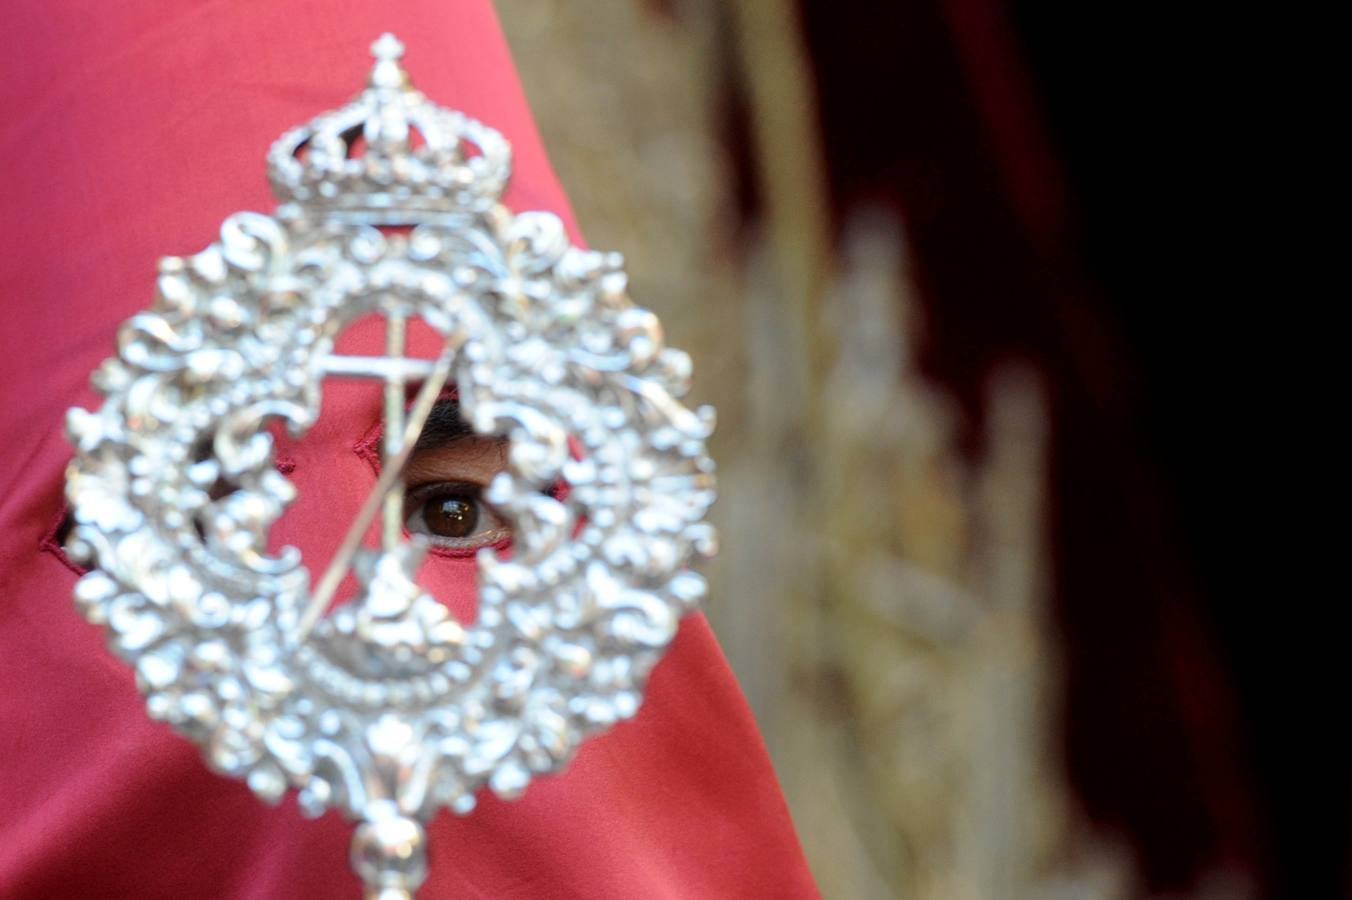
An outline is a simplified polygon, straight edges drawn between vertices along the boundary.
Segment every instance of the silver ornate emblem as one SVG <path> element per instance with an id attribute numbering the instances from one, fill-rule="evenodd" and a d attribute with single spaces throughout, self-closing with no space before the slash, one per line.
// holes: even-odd
<path id="1" fill-rule="evenodd" d="M 270 803 L 294 787 L 308 815 L 336 807 L 357 821 L 351 859 L 372 897 L 409 897 L 426 875 L 424 823 L 442 806 L 465 815 L 483 786 L 506 798 L 518 796 L 535 776 L 563 768 L 584 738 L 636 713 L 648 673 L 707 587 L 690 565 L 716 550 L 705 514 L 713 499 L 713 466 L 705 450 L 713 410 L 683 407 L 691 366 L 685 353 L 664 347 L 657 318 L 629 302 L 619 256 L 572 248 L 557 216 L 537 211 L 514 215 L 499 202 L 511 170 L 509 144 L 493 129 L 430 102 L 408 82 L 399 41 L 386 34 L 372 47 L 376 59 L 367 88 L 352 102 L 280 137 L 267 158 L 278 207 L 272 215 L 240 212 L 224 220 L 219 241 L 195 256 L 162 260 L 154 306 L 123 324 L 117 350 L 92 376 L 105 401 L 99 411 L 70 410 L 67 429 L 76 449 L 66 483 L 75 523 L 67 548 L 95 566 L 76 586 L 76 601 L 88 619 L 107 628 L 111 649 L 132 664 L 149 713 L 201 745 L 211 769 L 239 779 Z M 398 474 L 442 386 L 454 382 L 464 418 L 479 432 L 508 438 L 508 462 L 485 496 L 514 529 L 513 554 L 478 553 L 478 618 L 464 626 L 413 579 L 427 546 L 403 535 Z M 326 571 L 314 581 L 295 547 L 268 553 L 267 533 L 297 493 L 273 463 L 272 421 L 301 436 L 318 416 L 325 377 L 373 378 L 385 384 L 383 465 L 376 484 Z M 334 354 L 335 338 L 353 320 L 374 313 L 386 318 L 386 355 L 362 358 Z M 406 356 L 406 324 L 419 317 L 444 341 L 435 361 Z M 351 602 L 323 616 L 350 567 L 360 588 Z M 377 514 L 384 514 L 380 548 L 361 548 L 361 537 Z M 561 479 L 571 488 L 562 499 L 541 490 Z M 407 409 L 405 386 L 421 385 Z"/>

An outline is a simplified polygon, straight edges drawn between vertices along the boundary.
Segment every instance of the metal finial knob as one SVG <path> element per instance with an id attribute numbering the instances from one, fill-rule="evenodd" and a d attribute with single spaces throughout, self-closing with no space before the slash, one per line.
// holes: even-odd
<path id="1" fill-rule="evenodd" d="M 410 84 L 409 76 L 400 63 L 405 51 L 405 45 L 391 33 L 385 32 L 371 46 L 371 52 L 376 61 L 370 77 L 370 86 L 377 88 L 389 88 L 396 89 L 407 88 Z"/>
<path id="2" fill-rule="evenodd" d="M 397 61 L 403 57 L 405 50 L 404 44 L 392 33 L 386 32 L 373 42 L 370 49 L 374 58 L 379 61 Z"/>

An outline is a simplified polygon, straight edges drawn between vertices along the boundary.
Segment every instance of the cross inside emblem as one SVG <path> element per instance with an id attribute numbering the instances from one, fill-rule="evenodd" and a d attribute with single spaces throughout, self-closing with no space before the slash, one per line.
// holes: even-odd
<path id="1" fill-rule="evenodd" d="M 436 363 L 406 356 L 408 315 L 401 309 L 385 311 L 386 356 L 360 357 L 329 354 L 321 359 L 320 367 L 324 375 L 379 379 L 384 382 L 382 467 L 380 479 L 354 521 L 323 577 L 318 583 L 295 634 L 298 641 L 304 641 L 333 598 L 334 593 L 349 568 L 377 506 L 382 510 L 381 541 L 382 557 L 373 568 L 389 573 L 396 560 L 410 585 L 423 549 L 409 550 L 401 539 L 403 511 L 398 475 L 449 373 L 451 358 L 449 348 Z M 418 379 L 423 382 L 408 422 L 405 415 L 406 385 Z M 381 610 L 388 615 L 392 608 L 387 597 Z M 373 599 L 369 583 L 363 602 Z"/>

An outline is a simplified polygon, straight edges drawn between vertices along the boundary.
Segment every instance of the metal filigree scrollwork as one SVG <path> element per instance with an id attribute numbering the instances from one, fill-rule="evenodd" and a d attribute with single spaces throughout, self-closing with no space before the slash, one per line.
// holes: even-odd
<path id="1" fill-rule="evenodd" d="M 212 769 L 243 780 L 270 803 L 294 787 L 308 815 L 336 807 L 359 821 L 351 857 L 372 895 L 408 896 L 426 876 L 423 823 L 441 806 L 467 814 L 481 786 L 509 799 L 568 761 L 584 738 L 636 713 L 648 673 L 706 587 L 689 565 L 716 549 L 705 514 L 713 499 L 713 466 L 705 451 L 713 411 L 681 406 L 691 372 L 687 355 L 664 346 L 656 317 L 630 303 L 619 257 L 572 248 L 557 217 L 546 213 L 511 214 L 499 201 L 511 167 L 508 143 L 492 129 L 430 103 L 408 83 L 397 41 L 386 35 L 373 48 L 377 59 L 368 88 L 350 105 L 282 136 L 268 157 L 271 179 L 282 204 L 272 216 L 240 212 L 224 221 L 219 241 L 195 256 L 162 261 L 155 305 L 122 326 L 117 351 L 93 376 L 106 401 L 98 411 L 71 410 L 67 429 L 77 449 L 66 488 L 76 518 L 68 549 L 98 566 L 77 584 L 76 600 L 89 620 L 107 627 L 111 648 L 133 665 L 150 714 L 201 745 Z M 509 436 L 508 467 L 490 486 L 488 499 L 514 526 L 513 556 L 479 552 L 479 616 L 465 627 L 413 580 L 425 548 L 387 527 L 382 547 L 351 554 L 360 594 L 330 617 L 316 618 L 337 583 L 328 573 L 315 584 L 294 547 L 269 553 L 267 535 L 297 492 L 275 467 L 269 423 L 282 422 L 298 437 L 317 419 L 325 377 L 377 377 L 402 398 L 405 382 L 454 381 L 464 417 L 478 432 Z M 355 359 L 332 352 L 343 327 L 370 313 L 388 319 L 388 356 Z M 403 322 L 423 319 L 445 342 L 437 363 L 403 356 Z M 386 463 L 397 468 L 418 415 L 386 401 Z M 540 490 L 561 480 L 571 488 L 561 500 Z"/>

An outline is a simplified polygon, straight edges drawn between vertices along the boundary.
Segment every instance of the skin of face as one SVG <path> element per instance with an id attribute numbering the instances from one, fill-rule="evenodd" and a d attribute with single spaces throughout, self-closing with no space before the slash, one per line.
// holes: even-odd
<path id="1" fill-rule="evenodd" d="M 504 545 L 510 538 L 510 528 L 481 497 L 496 474 L 506 468 L 507 441 L 503 438 L 476 434 L 460 419 L 454 400 L 442 400 L 434 410 L 404 468 L 404 520 L 407 531 L 426 536 L 433 546 L 447 550 L 473 552 L 483 547 Z"/>

